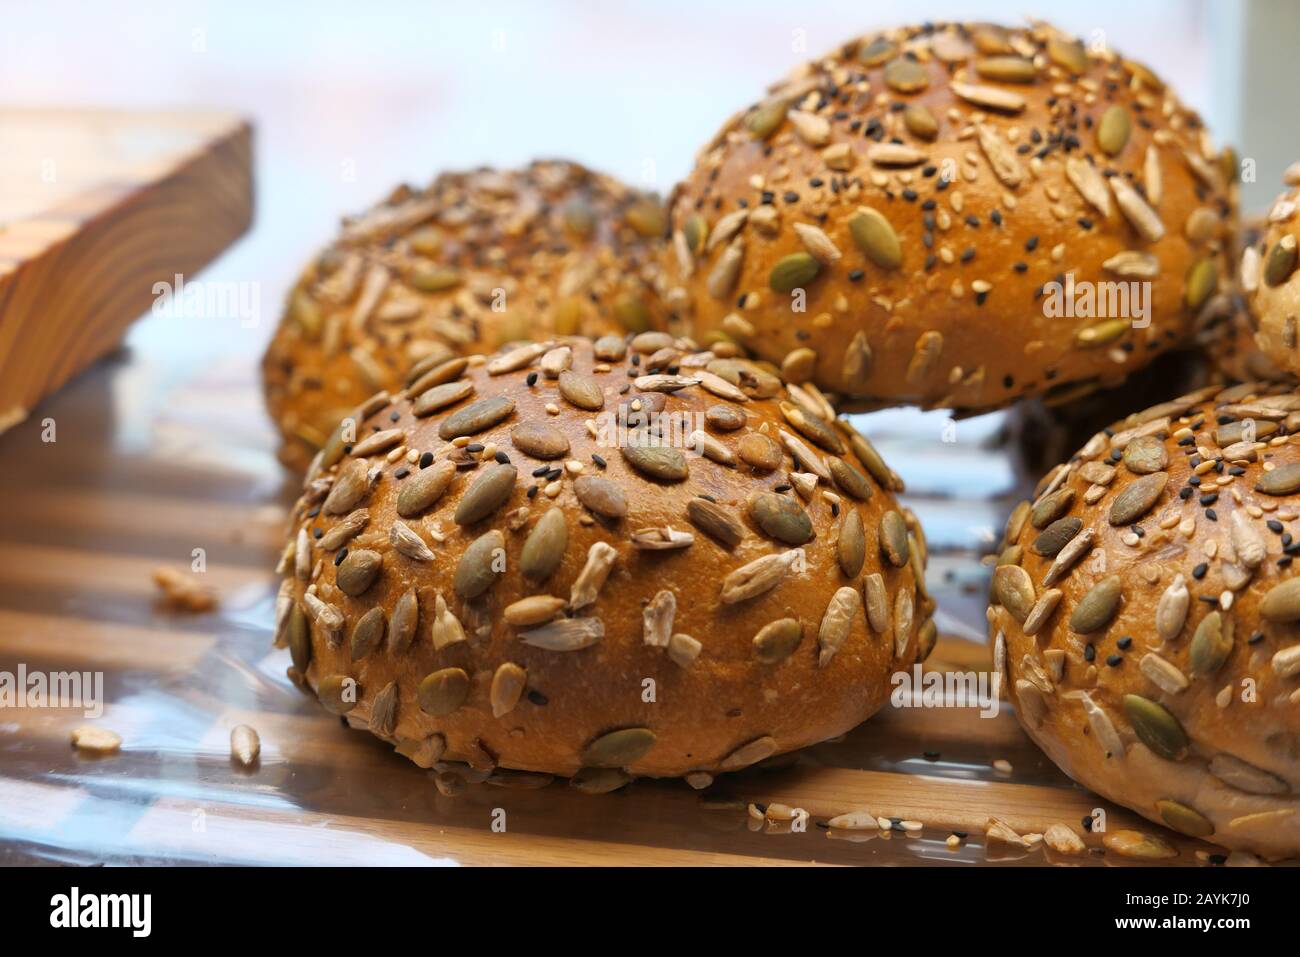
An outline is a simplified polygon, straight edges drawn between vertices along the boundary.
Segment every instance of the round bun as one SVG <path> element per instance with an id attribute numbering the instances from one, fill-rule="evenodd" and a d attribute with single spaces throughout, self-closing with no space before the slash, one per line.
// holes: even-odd
<path id="1" fill-rule="evenodd" d="M 1097 435 L 1044 479 L 1035 502 L 1018 505 L 1008 524 L 992 585 L 989 616 L 998 667 L 1024 729 L 1078 783 L 1171 828 L 1221 845 L 1274 857 L 1300 856 L 1300 580 L 1292 566 L 1300 515 L 1300 392 L 1283 385 L 1214 386 L 1132 415 Z"/>
<path id="2" fill-rule="evenodd" d="M 1219 297 L 1219 304 L 1223 307 L 1216 318 L 1207 318 L 1196 337 L 1218 371 L 1231 382 L 1267 381 L 1285 379 L 1287 375 L 1276 362 L 1262 351 L 1256 341 L 1257 324 L 1242 286 L 1243 275 L 1237 266 L 1257 264 L 1258 248 L 1268 228 L 1267 221 L 1260 219 L 1249 219 L 1241 223 L 1237 231 L 1231 263 L 1233 273 L 1226 281 L 1226 294 Z M 1259 281 L 1255 271 L 1253 282 Z M 1254 246 L 1254 253 L 1247 253 Z"/>
<path id="3" fill-rule="evenodd" d="M 285 438 L 281 458 L 296 469 L 304 467 L 343 415 L 377 390 L 400 388 L 412 366 L 427 367 L 455 355 L 491 351 L 507 342 L 553 335 L 595 335 L 662 327 L 664 312 L 658 297 L 658 254 L 666 221 L 660 200 L 569 161 L 538 161 L 519 171 L 478 170 L 440 175 L 424 190 L 403 186 L 359 217 L 345 221 L 338 237 L 308 264 L 289 295 L 283 317 L 262 363 L 268 409 Z"/>
<path id="4" fill-rule="evenodd" d="M 1248 297 L 1248 305 L 1257 327 L 1255 340 L 1261 352 L 1284 374 L 1300 375 L 1300 273 L 1297 269 L 1300 220 L 1297 211 L 1300 200 L 1300 162 L 1287 171 L 1286 180 L 1290 188 L 1275 201 L 1259 238 L 1244 249 L 1241 264 L 1241 283 Z"/>
<path id="5" fill-rule="evenodd" d="M 615 785 L 634 775 L 674 776 L 731 770 L 841 734 L 875 712 L 887 698 L 890 673 L 911 666 L 934 641 L 933 604 L 923 585 L 925 542 L 917 522 L 893 497 L 900 483 L 867 442 L 803 389 L 786 390 L 774 374 L 749 360 L 721 359 L 659 331 L 635 336 L 564 340 L 448 362 L 432 370 L 403 397 L 376 396 L 344 421 L 315 462 L 293 515 L 277 634 L 293 650 L 294 672 L 330 707 L 425 765 L 438 761 L 568 775 Z"/>
<path id="6" fill-rule="evenodd" d="M 725 335 L 782 368 L 790 382 L 812 381 L 829 393 L 858 400 L 844 408 L 903 402 L 965 410 L 992 409 L 1029 395 L 1068 397 L 1118 380 L 1186 340 L 1225 274 L 1226 221 L 1236 214 L 1227 174 L 1236 160 L 1212 151 L 1201 122 L 1146 68 L 1110 52 L 1098 53 L 1042 24 L 1023 29 L 945 24 L 891 30 L 852 41 L 774 86 L 766 98 L 726 124 L 670 199 L 671 244 L 664 252 L 672 306 L 703 343 Z M 1146 282 L 1149 325 L 1128 325 L 1143 313 L 1130 305 L 1125 318 L 1081 304 L 1069 312 L 1049 284 L 1065 286 L 1072 274 L 1078 295 L 1083 283 Z"/>

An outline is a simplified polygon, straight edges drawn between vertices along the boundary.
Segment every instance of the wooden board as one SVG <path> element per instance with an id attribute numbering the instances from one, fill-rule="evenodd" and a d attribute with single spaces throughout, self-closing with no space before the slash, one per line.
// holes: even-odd
<path id="1" fill-rule="evenodd" d="M 38 421 L 24 423 L 0 438 L 0 670 L 86 670 L 104 675 L 105 714 L 89 722 L 121 733 L 124 750 L 113 757 L 90 759 L 69 748 L 69 731 L 88 719 L 71 709 L 0 709 L 0 862 L 304 864 L 775 864 L 1124 865 L 1087 836 L 1092 851 L 1074 858 L 984 844 L 985 823 L 996 816 L 1026 834 L 1059 822 L 1075 827 L 1097 806 L 1107 810 L 1109 826 L 1157 831 L 1180 850 L 1176 864 L 1198 865 L 1213 848 L 1155 827 L 1075 786 L 1026 739 L 1007 707 L 991 719 L 967 710 L 886 710 L 841 739 L 810 749 L 787 768 L 731 776 L 699 795 L 681 782 L 640 782 L 607 797 L 582 795 L 558 782 L 533 792 L 473 785 L 455 799 L 439 795 L 430 776 L 367 734 L 347 729 L 298 692 L 285 677 L 289 653 L 270 648 L 275 559 L 294 483 L 280 470 L 255 383 L 256 350 L 178 369 L 176 355 L 150 347 L 154 318 L 146 320 L 131 358 L 103 362 L 50 401 L 60 441 L 43 444 Z M 976 552 L 983 513 L 1002 515 L 1005 505 L 969 488 L 952 498 L 953 474 L 970 475 L 996 451 L 975 440 L 948 445 L 908 420 L 871 428 L 885 456 L 905 468 L 916 490 L 907 501 L 930 521 L 937 550 L 930 577 L 946 628 L 979 634 L 985 573 Z M 150 575 L 159 564 L 188 570 L 194 548 L 203 548 L 208 570 L 200 577 L 222 598 L 218 611 L 193 617 L 160 609 Z M 914 835 L 831 836 L 819 825 L 832 815 L 862 808 L 925 825 Z M 987 671 L 988 653 L 983 643 L 942 638 L 929 667 Z M 813 823 L 801 833 L 752 821 L 748 803 L 779 802 L 808 810 Z M 263 745 L 260 766 L 252 773 L 231 766 L 228 734 L 240 722 L 257 728 Z M 126 378 L 153 383 L 108 415 L 106 397 Z M 918 470 L 917 442 L 935 446 L 933 472 Z M 163 393 L 157 370 L 165 366 L 178 384 Z M 970 835 L 953 849 L 945 842 L 954 829 Z M 505 811 L 506 832 L 492 830 L 496 809 Z"/>
<path id="2" fill-rule="evenodd" d="M 117 345 L 128 325 L 149 309 L 156 298 L 154 284 L 194 275 L 247 229 L 253 213 L 251 129 L 246 122 L 226 114 L 0 110 L 0 432 L 26 417 L 41 399 Z"/>

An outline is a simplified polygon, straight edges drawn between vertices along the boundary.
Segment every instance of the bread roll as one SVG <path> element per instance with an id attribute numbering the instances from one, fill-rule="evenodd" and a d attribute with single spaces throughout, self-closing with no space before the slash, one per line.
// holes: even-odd
<path id="1" fill-rule="evenodd" d="M 1186 340 L 1225 272 L 1226 221 L 1235 214 L 1229 182 L 1236 159 L 1214 150 L 1200 120 L 1147 68 L 1110 51 L 1096 52 L 1045 24 L 1022 29 L 945 24 L 895 29 L 850 42 L 775 85 L 761 102 L 732 118 L 698 156 L 696 167 L 670 198 L 671 248 L 664 251 L 673 304 L 705 344 L 726 336 L 780 366 L 788 378 L 859 400 L 853 406 L 906 403 L 966 410 L 992 409 L 1029 395 L 1069 396 L 1121 378 Z"/>
<path id="2" fill-rule="evenodd" d="M 428 367 L 454 355 L 489 351 L 509 341 L 553 335 L 637 331 L 662 325 L 655 247 L 661 243 L 665 219 L 660 200 L 568 161 L 538 161 L 519 171 L 479 170 L 441 175 L 423 191 L 403 186 L 363 215 L 346 221 L 334 242 L 308 264 L 289 296 L 283 318 L 266 352 L 263 367 L 267 405 L 285 440 L 281 458 L 301 470 L 344 414 L 377 390 L 400 388 L 411 366 Z"/>
<path id="3" fill-rule="evenodd" d="M 915 520 L 893 497 L 901 484 L 866 441 L 803 390 L 785 390 L 776 376 L 747 360 L 718 359 L 664 333 L 524 346 L 491 358 L 448 359 L 400 397 L 379 394 L 342 423 L 314 464 L 293 515 L 277 634 L 293 650 L 294 674 L 354 725 L 369 729 L 418 762 L 457 761 L 471 766 L 579 776 L 585 787 L 617 786 L 632 776 L 712 775 L 841 734 L 875 712 L 888 696 L 890 673 L 907 668 L 933 643 L 932 602 L 924 587 L 925 540 Z"/>
<path id="4" fill-rule="evenodd" d="M 1010 518 L 993 578 L 989 618 L 997 662 L 1024 729 L 1069 776 L 1105 797 L 1190 836 L 1272 857 L 1300 856 L 1300 581 L 1292 566 L 1300 511 L 1300 392 L 1286 386 L 1252 384 L 1227 388 L 1212 387 L 1130 416 L 1090 440 L 1079 453 L 1047 475 L 1035 502 L 1020 504 Z"/>
<path id="5" fill-rule="evenodd" d="M 1283 374 L 1300 375 L 1300 333 L 1296 330 L 1300 317 L 1300 276 L 1297 272 L 1298 250 L 1297 243 L 1300 238 L 1300 217 L 1296 214 L 1300 200 L 1300 162 L 1286 173 L 1288 190 L 1277 198 L 1269 213 L 1261 237 L 1244 249 L 1240 269 L 1242 285 L 1248 297 L 1248 304 L 1257 328 L 1255 339 L 1260 350 Z"/>

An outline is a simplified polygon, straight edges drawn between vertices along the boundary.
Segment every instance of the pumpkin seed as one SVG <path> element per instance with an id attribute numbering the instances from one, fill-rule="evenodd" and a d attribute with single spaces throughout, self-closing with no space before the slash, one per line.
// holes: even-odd
<path id="1" fill-rule="evenodd" d="M 897 269 L 902 263 L 902 247 L 896 232 L 888 220 L 877 210 L 867 207 L 861 207 L 850 219 L 848 224 L 852 238 L 862 253 L 876 265 L 883 269 Z"/>
<path id="2" fill-rule="evenodd" d="M 356 549 L 349 552 L 337 569 L 336 576 L 336 583 L 340 590 L 350 597 L 357 597 L 366 591 L 376 580 L 382 569 L 383 558 L 380 553 L 365 549 Z"/>
<path id="3" fill-rule="evenodd" d="M 527 578 L 536 582 L 544 581 L 553 573 L 562 560 L 568 541 L 567 526 L 562 508 L 554 507 L 543 514 L 530 533 L 521 551 L 519 560 L 521 573 Z"/>
<path id="4" fill-rule="evenodd" d="M 766 593 L 783 581 L 792 565 L 804 555 L 802 549 L 793 549 L 787 552 L 765 555 L 729 573 L 724 579 L 721 586 L 720 599 L 723 604 L 734 604 Z"/>
<path id="5" fill-rule="evenodd" d="M 559 374 L 558 385 L 560 394 L 569 402 L 579 408 L 589 411 L 598 411 L 604 407 L 604 396 L 601 387 L 592 377 L 566 369 Z"/>
<path id="6" fill-rule="evenodd" d="M 832 457 L 827 459 L 826 462 L 836 486 L 847 495 L 859 501 L 866 501 L 872 496 L 873 490 L 866 476 L 841 459 Z"/>
<path id="7" fill-rule="evenodd" d="M 663 210 L 658 203 L 649 198 L 645 198 L 635 203 L 627 209 L 624 216 L 629 225 L 641 236 L 651 239 L 662 237 L 666 230 L 666 222 Z"/>
<path id="8" fill-rule="evenodd" d="M 785 419 L 802 435 L 824 450 L 839 455 L 844 453 L 844 447 L 835 431 L 824 421 L 808 414 L 792 403 L 781 402 L 779 406 Z"/>
<path id="9" fill-rule="evenodd" d="M 1218 289 L 1218 278 L 1217 267 L 1214 261 L 1207 257 L 1194 264 L 1189 271 L 1186 283 L 1185 301 L 1188 307 L 1193 310 L 1199 310 Z"/>
<path id="10" fill-rule="evenodd" d="M 468 366 L 468 359 L 464 357 L 446 358 L 435 353 L 415 365 L 408 376 L 406 393 L 408 397 L 419 397 L 434 387 L 458 379 Z"/>
<path id="11" fill-rule="evenodd" d="M 628 507 L 626 497 L 622 488 L 610 480 L 598 475 L 581 475 L 573 483 L 575 494 L 581 504 L 596 514 L 609 519 L 618 520 L 627 515 Z"/>
<path id="12" fill-rule="evenodd" d="M 497 575 L 504 570 L 496 568 L 498 555 L 504 555 L 505 542 L 503 532 L 494 529 L 475 539 L 466 549 L 458 562 L 453 582 L 453 587 L 457 595 L 466 600 L 477 597 L 487 590 L 496 580 Z"/>
<path id="13" fill-rule="evenodd" d="M 307 617 L 301 606 L 295 602 L 290 612 L 287 627 L 287 641 L 291 655 L 292 665 L 301 672 L 305 673 L 312 657 L 312 645 Z"/>
<path id="14" fill-rule="evenodd" d="M 1029 514 L 1030 523 L 1035 529 L 1044 530 L 1048 525 L 1062 517 L 1072 504 L 1075 496 L 1074 490 L 1070 488 L 1063 488 L 1038 500 L 1033 506 Z"/>
<path id="15" fill-rule="evenodd" d="M 519 633 L 520 639 L 530 645 L 552 651 L 563 652 L 578 650 L 591 646 L 600 640 L 604 634 L 604 626 L 602 620 L 595 618 L 564 618 L 546 624 L 540 627 Z"/>
<path id="16" fill-rule="evenodd" d="M 633 764 L 651 750 L 656 743 L 657 737 L 652 730 L 642 727 L 636 727 L 612 731 L 600 736 L 587 745 L 583 752 L 581 759 L 585 766 L 597 768 L 620 768 Z"/>
<path id="17" fill-rule="evenodd" d="M 1075 335 L 1075 343 L 1078 347 L 1086 349 L 1109 345 L 1119 339 L 1131 327 L 1128 319 L 1108 319 L 1085 327 L 1077 331 Z"/>
<path id="18" fill-rule="evenodd" d="M 750 516 L 767 535 L 789 545 L 801 545 L 811 540 L 814 534 L 811 520 L 799 504 L 790 496 L 769 492 L 751 494 L 748 503 Z"/>
<path id="19" fill-rule="evenodd" d="M 1202 838 L 1212 835 L 1216 829 L 1211 822 L 1191 807 L 1170 799 L 1156 801 L 1156 807 L 1162 819 L 1171 829 L 1188 836 Z"/>
<path id="20" fill-rule="evenodd" d="M 457 667 L 449 667 L 431 673 L 424 678 L 418 687 L 417 700 L 421 710 L 430 715 L 437 717 L 451 714 L 460 708 L 468 696 L 470 683 L 468 674 L 462 669 Z"/>
<path id="21" fill-rule="evenodd" d="M 737 453 L 742 460 L 757 470 L 772 471 L 779 467 L 782 461 L 782 450 L 775 440 L 764 434 L 757 432 L 749 432 L 740 441 L 737 448 Z"/>
<path id="22" fill-rule="evenodd" d="M 938 122 L 932 113 L 923 105 L 915 103 L 907 106 L 904 110 L 903 115 L 904 125 L 912 135 L 927 141 L 932 141 L 938 137 Z"/>
<path id="23" fill-rule="evenodd" d="M 879 524 L 879 539 L 881 552 L 894 567 L 902 567 L 907 564 L 909 553 L 908 538 L 906 524 L 901 514 L 895 510 L 888 510 L 881 516 Z"/>
<path id="24" fill-rule="evenodd" d="M 1036 554 L 1046 557 L 1054 557 L 1077 535 L 1082 528 L 1082 520 L 1076 517 L 1067 517 L 1056 520 L 1039 534 L 1032 544 L 1031 549 Z"/>
<path id="25" fill-rule="evenodd" d="M 1017 565 L 1002 565 L 995 568 L 992 578 L 992 594 L 995 601 L 1006 609 L 1019 622 L 1024 623 L 1035 603 L 1035 595 L 1033 583 L 1026 571 Z"/>
<path id="26" fill-rule="evenodd" d="M 838 589 L 830 600 L 821 622 L 818 633 L 818 644 L 819 650 L 818 667 L 827 667 L 849 634 L 854 619 L 862 608 L 862 598 L 854 588 L 846 586 Z M 905 633 L 908 629 L 899 629 Z"/>
<path id="27" fill-rule="evenodd" d="M 570 778 L 569 785 L 580 792 L 588 794 L 606 794 L 628 785 L 631 779 L 627 774 L 620 769 L 612 768 L 581 768 Z"/>
<path id="28" fill-rule="evenodd" d="M 474 392 L 474 383 L 464 380 L 437 385 L 420 394 L 413 404 L 412 413 L 417 417 L 423 417 L 461 401 Z"/>
<path id="29" fill-rule="evenodd" d="M 707 424 L 715 430 L 726 432 L 736 431 L 745 425 L 747 417 L 743 411 L 732 406 L 719 404 L 710 407 L 705 414 Z M 743 397 L 748 402 L 748 396 Z M 705 375 L 712 376 L 711 372 Z"/>
<path id="30" fill-rule="evenodd" d="M 1168 474 L 1162 471 L 1144 476 L 1134 481 L 1116 496 L 1109 512 L 1109 521 L 1112 526 L 1121 526 L 1133 524 L 1147 514 L 1156 503 L 1165 489 L 1168 479 Z"/>
<path id="31" fill-rule="evenodd" d="M 1109 156 L 1117 156 L 1129 140 L 1131 128 L 1129 115 L 1125 108 L 1117 104 L 1107 109 L 1098 124 L 1097 131 L 1097 141 L 1100 149 Z"/>
<path id="32" fill-rule="evenodd" d="M 803 633 L 801 621 L 793 618 L 785 618 L 771 622 L 763 627 L 754 637 L 752 642 L 755 650 L 755 654 L 759 661 L 765 664 L 776 664 L 790 656 L 802 642 Z"/>
<path id="33" fill-rule="evenodd" d="M 747 128 L 757 139 L 768 139 L 780 127 L 784 120 L 789 106 L 784 99 L 777 98 L 758 105 L 746 116 L 745 123 Z"/>
<path id="34" fill-rule="evenodd" d="M 568 454 L 570 447 L 570 443 L 563 433 L 553 427 L 537 422 L 527 422 L 513 430 L 511 436 L 512 444 L 523 453 L 542 460 L 550 460 L 560 458 Z"/>
<path id="35" fill-rule="evenodd" d="M 596 339 L 593 345 L 594 356 L 598 359 L 611 362 L 623 360 L 626 356 L 627 346 L 625 338 L 621 336 L 606 335 Z"/>
<path id="36" fill-rule="evenodd" d="M 477 401 L 455 412 L 441 423 L 438 430 L 439 437 L 447 441 L 460 437 L 473 435 L 488 429 L 506 419 L 514 412 L 515 406 L 514 400 L 506 396 L 494 396 Z"/>
<path id="37" fill-rule="evenodd" d="M 323 707 L 331 713 L 339 715 L 345 714 L 355 708 L 360 691 L 354 679 L 348 676 L 334 674 L 322 678 L 317 689 L 318 699 Z"/>
<path id="38" fill-rule="evenodd" d="M 776 740 L 770 736 L 764 736 L 753 740 L 735 749 L 720 761 L 719 766 L 722 771 L 734 771 L 750 766 L 771 756 L 777 752 L 778 748 Z"/>
<path id="39" fill-rule="evenodd" d="M 1264 596 L 1259 606 L 1260 615 L 1269 622 L 1278 623 L 1300 621 L 1300 576 L 1286 580 L 1272 587 Z"/>
<path id="40" fill-rule="evenodd" d="M 1069 628 L 1077 634 L 1087 634 L 1095 632 L 1103 628 L 1111 622 L 1119 608 L 1122 594 L 1121 580 L 1119 576 L 1111 576 L 1094 585 L 1079 601 L 1070 617 Z"/>
<path id="41" fill-rule="evenodd" d="M 1181 760 L 1185 756 L 1188 745 L 1187 737 L 1179 721 L 1163 706 L 1143 696 L 1128 694 L 1123 697 L 1123 707 L 1139 739 L 1157 755 L 1171 761 Z"/>
<path id="42" fill-rule="evenodd" d="M 732 549 L 744 538 L 745 530 L 743 525 L 731 512 L 719 505 L 706 499 L 694 498 L 687 503 L 687 516 L 692 524 L 715 539 L 727 548 Z"/>
<path id="43" fill-rule="evenodd" d="M 1154 436 L 1147 435 L 1137 437 L 1127 444 L 1123 453 L 1123 464 L 1134 474 L 1144 475 L 1162 471 L 1168 465 L 1168 455 L 1164 442 Z"/>
<path id="44" fill-rule="evenodd" d="M 1197 627 L 1189 648 L 1189 661 L 1192 673 L 1196 675 L 1211 675 L 1220 669 L 1231 652 L 1233 645 L 1233 626 L 1231 618 L 1226 621 L 1218 610 L 1208 613 Z"/>
<path id="45" fill-rule="evenodd" d="M 1003 545 L 1013 544 L 1018 540 L 1023 529 L 1030 516 L 1031 504 L 1027 501 L 1021 501 L 1012 511 L 1008 518 L 1004 531 Z"/>
<path id="46" fill-rule="evenodd" d="M 624 459 L 637 471 L 650 478 L 671 482 L 684 480 L 688 475 L 688 467 L 683 453 L 675 447 L 663 445 L 647 445 L 638 443 L 621 446 L 620 451 Z"/>
<path id="47" fill-rule="evenodd" d="M 413 641 L 418 626 L 419 612 L 418 599 L 413 586 L 400 596 L 395 604 L 389 629 L 389 647 L 391 652 L 398 654 L 405 652 Z"/>
<path id="48" fill-rule="evenodd" d="M 1270 250 L 1266 258 L 1263 273 L 1264 283 L 1272 288 L 1286 283 L 1296 269 L 1300 252 L 1294 239 L 1288 236 L 1284 238 Z"/>
<path id="49" fill-rule="evenodd" d="M 322 535 L 318 542 L 320 549 L 328 551 L 335 551 L 354 537 L 368 524 L 369 516 L 369 509 L 361 508 L 351 512 L 331 529 Z"/>
<path id="50" fill-rule="evenodd" d="M 694 254 L 698 254 L 703 247 L 708 235 L 708 223 L 702 216 L 697 213 L 689 216 L 683 226 L 683 232 L 689 251 Z"/>
<path id="51" fill-rule="evenodd" d="M 1047 53 L 1050 60 L 1073 74 L 1083 74 L 1087 69 L 1088 64 L 1086 51 L 1083 44 L 1078 41 L 1068 41 L 1054 36 L 1047 42 Z"/>
<path id="52" fill-rule="evenodd" d="M 382 642 L 387 626 L 387 622 L 383 608 L 376 606 L 361 617 L 354 628 L 350 641 L 351 660 L 355 662 L 367 656 Z"/>
<path id="53" fill-rule="evenodd" d="M 915 60 L 905 57 L 897 57 L 887 64 L 883 72 L 883 78 L 887 86 L 897 92 L 906 93 L 915 93 L 926 89 L 929 84 L 929 76 L 924 67 Z"/>
<path id="54" fill-rule="evenodd" d="M 1247 422 L 1234 422 L 1218 427 L 1215 431 L 1214 436 L 1216 444 L 1221 448 L 1225 449 L 1243 441 L 1247 433 Z M 1253 441 L 1262 441 L 1277 432 L 1280 426 L 1275 422 L 1264 420 L 1252 420 L 1254 428 Z M 1257 490 L 1264 490 L 1257 485 Z M 1265 473 L 1265 477 L 1271 473 Z"/>
<path id="55" fill-rule="evenodd" d="M 515 488 L 517 469 L 512 465 L 497 463 L 487 468 L 467 489 L 457 506 L 453 519 L 460 526 L 471 525 L 490 516 L 508 501 Z"/>
<path id="56" fill-rule="evenodd" d="M 1292 494 L 1300 490 L 1300 461 L 1280 465 L 1262 474 L 1256 486 L 1256 490 L 1268 495 L 1279 496 Z"/>
<path id="57" fill-rule="evenodd" d="M 840 525 L 837 546 L 837 556 L 840 567 L 845 576 L 851 579 L 856 578 L 865 564 L 866 544 L 863 522 L 860 513 L 854 508 L 848 508 Z"/>
<path id="58" fill-rule="evenodd" d="M 1034 83 L 1039 75 L 1037 69 L 1032 61 L 1018 56 L 996 56 L 978 60 L 975 65 L 976 73 L 983 79 L 1007 83 Z"/>
<path id="59" fill-rule="evenodd" d="M 369 728 L 372 733 L 382 737 L 388 737 L 392 735 L 396 726 L 397 712 L 399 702 L 398 687 L 396 681 L 390 681 L 375 697 L 372 703 L 369 721 Z"/>
<path id="60" fill-rule="evenodd" d="M 341 468 L 331 489 L 322 506 L 322 511 L 328 515 L 341 515 L 352 511 L 369 491 L 370 487 L 366 462 L 354 460 Z"/>
<path id="61" fill-rule="evenodd" d="M 522 667 L 512 662 L 505 662 L 496 669 L 491 683 L 489 695 L 493 716 L 499 718 L 508 713 L 517 705 L 525 689 L 527 681 L 527 673 Z"/>
<path id="62" fill-rule="evenodd" d="M 858 58 L 866 67 L 874 67 L 882 65 L 893 57 L 896 51 L 895 45 L 884 38 L 877 38 L 873 42 L 859 50 Z"/>
<path id="63" fill-rule="evenodd" d="M 456 474 L 457 470 L 453 462 L 445 459 L 434 463 L 427 468 L 417 470 L 403 482 L 397 498 L 396 507 L 398 515 L 404 518 L 417 517 L 436 503 L 447 490 Z"/>
<path id="64" fill-rule="evenodd" d="M 792 293 L 795 289 L 803 287 L 816 278 L 822 267 L 818 260 L 808 253 L 793 253 L 784 257 L 773 266 L 769 276 L 769 286 L 774 291 L 782 293 Z"/>

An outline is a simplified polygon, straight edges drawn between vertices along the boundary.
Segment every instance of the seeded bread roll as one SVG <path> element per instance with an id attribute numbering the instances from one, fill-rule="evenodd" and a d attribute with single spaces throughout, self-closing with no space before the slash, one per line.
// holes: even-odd
<path id="1" fill-rule="evenodd" d="M 308 264 L 289 296 L 285 313 L 262 363 L 268 408 L 286 440 L 280 458 L 301 470 L 341 418 L 376 390 L 400 388 L 412 366 L 420 371 L 455 355 L 493 350 L 510 341 L 572 334 L 587 335 L 661 328 L 664 314 L 658 298 L 656 249 L 665 231 L 665 215 L 658 199 L 573 163 L 540 160 L 519 171 L 480 170 L 442 174 L 423 191 L 404 186 L 358 218 L 346 220 L 336 240 Z"/>
<path id="2" fill-rule="evenodd" d="M 1300 508 L 1300 392 L 1279 384 L 1209 388 L 1133 415 L 1094 437 L 1077 455 L 1048 474 L 1034 503 L 1023 503 L 1012 513 L 993 578 L 989 616 L 998 666 L 1024 729 L 1067 774 L 1086 787 L 1182 833 L 1272 857 L 1300 856 L 1300 577 L 1291 568 Z"/>
<path id="3" fill-rule="evenodd" d="M 1240 268 L 1241 278 L 1257 328 L 1255 339 L 1260 350 L 1285 374 L 1300 375 L 1300 333 L 1296 330 L 1300 317 L 1300 277 L 1297 273 L 1300 216 L 1296 215 L 1300 199 L 1300 163 L 1296 163 L 1285 174 L 1288 191 L 1279 196 L 1271 208 L 1262 237 L 1244 249 Z"/>
<path id="4" fill-rule="evenodd" d="M 1235 215 L 1227 177 L 1236 160 L 1214 153 L 1200 121 L 1147 68 L 1110 52 L 1098 53 L 1042 24 L 1019 30 L 948 24 L 898 29 L 852 41 L 773 87 L 766 99 L 733 118 L 700 154 L 695 169 L 670 197 L 671 248 L 664 251 L 672 304 L 706 344 L 723 335 L 782 367 L 790 382 L 812 381 L 828 392 L 858 399 L 844 408 L 903 402 L 965 410 L 993 409 L 1025 396 L 1076 393 L 1115 382 L 1187 338 L 1225 271 L 1225 221 Z M 1076 304 L 1072 312 L 1044 289 L 1072 274 L 1077 284 L 1149 281 L 1149 326 L 1129 328 L 1138 314 Z M 1063 315 L 1049 317 L 1048 300 L 1059 303 Z"/>
<path id="5" fill-rule="evenodd" d="M 718 359 L 662 332 L 520 347 L 492 358 L 453 359 L 430 371 L 401 398 L 379 395 L 342 423 L 312 468 L 294 513 L 277 634 L 292 649 L 294 672 L 333 710 L 382 737 L 422 766 L 453 760 L 473 767 L 578 775 L 580 786 L 600 790 L 636 776 L 698 775 L 693 783 L 845 732 L 882 706 L 893 670 L 907 668 L 934 644 L 933 603 L 924 588 L 925 540 L 914 518 L 893 497 L 901 484 L 868 443 L 818 401 L 747 360 Z"/>
<path id="6" fill-rule="evenodd" d="M 1242 222 L 1237 232 L 1232 260 L 1233 274 L 1225 281 L 1226 291 L 1218 297 L 1222 307 L 1217 317 L 1204 323 L 1196 338 L 1221 374 L 1234 382 L 1270 381 L 1287 379 L 1288 375 L 1277 363 L 1262 351 L 1256 341 L 1257 322 L 1247 301 L 1240 264 L 1253 262 L 1246 251 L 1255 246 L 1255 255 L 1268 227 L 1264 219 L 1253 219 Z M 1257 271 L 1252 273 L 1252 285 L 1258 282 Z"/>

